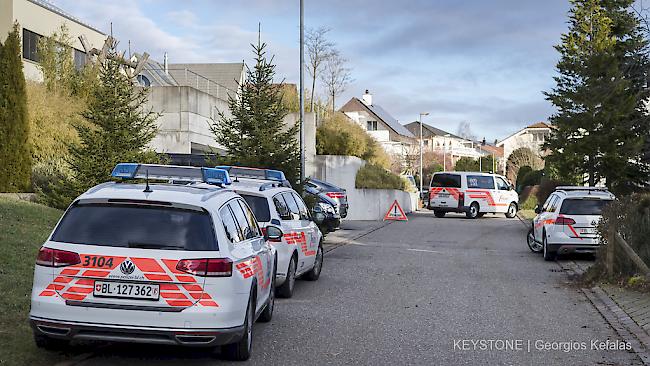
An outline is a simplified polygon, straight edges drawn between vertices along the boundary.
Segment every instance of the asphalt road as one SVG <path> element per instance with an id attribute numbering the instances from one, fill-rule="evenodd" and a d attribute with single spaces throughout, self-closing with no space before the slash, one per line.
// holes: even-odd
<path id="1" fill-rule="evenodd" d="M 440 220 L 429 214 L 415 214 L 406 222 L 396 222 L 326 254 L 322 275 L 318 282 L 298 281 L 294 298 L 277 301 L 273 322 L 255 325 L 253 356 L 248 364 L 305 365 L 351 364 L 368 365 L 407 364 L 442 365 L 635 365 L 640 363 L 635 354 L 624 350 L 592 350 L 591 340 L 619 340 L 618 336 L 582 294 L 567 283 L 567 277 L 556 263 L 549 263 L 529 251 L 525 243 L 525 228 L 518 220 L 489 215 L 475 221 L 452 215 Z M 75 364 L 82 365 L 218 365 L 226 362 L 204 351 L 171 347 L 132 345 L 112 345 L 94 350 L 93 356 Z M 571 342 L 574 347 L 586 346 L 587 350 L 538 350 L 536 346 L 555 347 L 553 342 Z M 484 341 L 489 349 L 491 339 L 493 350 L 483 350 L 481 345 L 463 344 L 460 340 Z M 505 339 L 516 349 L 503 349 Z"/>

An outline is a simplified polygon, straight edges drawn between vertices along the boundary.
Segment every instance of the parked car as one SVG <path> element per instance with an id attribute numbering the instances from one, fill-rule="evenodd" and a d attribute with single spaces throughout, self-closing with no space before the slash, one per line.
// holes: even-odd
<path id="1" fill-rule="evenodd" d="M 543 252 L 545 260 L 554 260 L 557 254 L 578 253 L 595 253 L 600 243 L 596 228 L 601 218 L 602 209 L 616 198 L 605 188 L 576 186 L 559 186 L 548 198 L 543 205 L 535 208 L 537 215 L 533 221 L 531 230 L 528 237 L 529 245 L 533 251 Z"/>
<path id="2" fill-rule="evenodd" d="M 304 186 L 314 188 L 323 193 L 333 200 L 337 204 L 336 208 L 341 218 L 347 217 L 349 207 L 347 193 L 345 189 L 336 186 L 330 183 L 313 178 L 307 178 Z"/>
<path id="3" fill-rule="evenodd" d="M 250 357 L 254 320 L 271 321 L 274 305 L 274 286 L 277 258 L 276 249 L 267 242 L 281 240 L 283 235 L 279 226 L 267 226 L 264 235 L 245 199 L 223 186 L 231 182 L 226 170 L 128 163 L 117 165 L 111 174 L 116 178 L 146 180 L 146 183 L 110 182 L 95 186 L 74 200 L 39 251 L 36 261 L 29 317 L 37 346 L 47 348 L 59 348 L 71 340 L 94 340 L 208 347 L 222 346 L 222 353 L 230 359 L 244 360 Z M 202 186 L 149 183 L 158 180 L 172 180 L 207 183 Z"/>
<path id="4" fill-rule="evenodd" d="M 341 217 L 337 209 L 338 205 L 336 201 L 325 194 L 312 187 L 305 186 L 305 194 L 314 197 L 316 202 L 312 210 L 313 213 L 320 212 L 324 215 L 324 219 L 321 225 L 321 230 L 327 230 L 324 233 L 335 231 L 340 228 L 341 221 Z"/>
<path id="5" fill-rule="evenodd" d="M 441 218 L 448 212 L 456 212 L 465 213 L 467 218 L 476 218 L 481 217 L 486 213 L 504 213 L 506 217 L 511 218 L 515 217 L 518 210 L 518 195 L 506 178 L 498 174 L 474 172 L 436 172 L 432 177 L 430 187 L 428 208 L 434 211 L 435 216 Z"/>
<path id="6" fill-rule="evenodd" d="M 309 280 L 317 280 L 320 275 L 323 261 L 322 234 L 307 208 L 300 195 L 290 187 L 282 171 L 232 166 L 217 167 L 226 170 L 233 178 L 232 188 L 245 199 L 253 210 L 258 221 L 263 231 L 268 227 L 279 227 L 283 232 L 282 238 L 270 242 L 277 250 L 278 264 L 276 276 L 276 284 L 278 295 L 288 298 L 293 295 L 295 279 L 301 276 Z"/>

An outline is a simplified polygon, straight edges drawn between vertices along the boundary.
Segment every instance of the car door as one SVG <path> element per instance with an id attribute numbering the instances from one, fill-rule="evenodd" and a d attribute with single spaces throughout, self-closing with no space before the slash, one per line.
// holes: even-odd
<path id="1" fill-rule="evenodd" d="M 296 244 L 298 255 L 297 272 L 302 272 L 306 269 L 307 235 L 308 237 L 307 227 L 303 223 L 301 216 L 299 207 L 291 191 L 286 191 L 282 193 L 282 197 L 284 200 L 291 213 L 291 218 L 290 222 L 291 230 L 287 238 L 287 242 L 291 244 Z"/>
<path id="2" fill-rule="evenodd" d="M 312 220 L 306 205 L 300 196 L 296 193 L 292 191 L 292 195 L 298 206 L 300 213 L 301 227 L 305 234 L 305 240 L 300 244 L 302 245 L 301 249 L 305 256 L 305 270 L 308 270 L 312 268 L 315 262 L 315 258 L 319 242 L 318 233 L 318 229 L 316 225 Z"/>
<path id="3" fill-rule="evenodd" d="M 496 189 L 494 196 L 497 207 L 497 212 L 506 212 L 508 207 L 513 200 L 512 193 L 513 193 L 510 189 L 510 185 L 501 177 L 495 175 Z"/>
<path id="4" fill-rule="evenodd" d="M 542 235 L 545 223 L 550 219 L 551 212 L 550 212 L 552 205 L 558 198 L 555 194 L 551 194 L 545 202 L 541 209 L 541 212 L 537 215 L 533 221 L 534 229 L 534 235 L 535 239 L 541 242 L 542 240 Z"/>
<path id="5" fill-rule="evenodd" d="M 234 199 L 227 204 L 231 210 L 240 232 L 242 240 L 236 245 L 246 252 L 250 253 L 249 258 L 246 263 L 249 267 L 254 275 L 257 279 L 257 304 L 258 308 L 266 302 L 268 295 L 268 289 L 271 282 L 271 270 L 272 266 L 269 249 L 262 235 L 254 216 L 246 203 L 241 199 Z"/>

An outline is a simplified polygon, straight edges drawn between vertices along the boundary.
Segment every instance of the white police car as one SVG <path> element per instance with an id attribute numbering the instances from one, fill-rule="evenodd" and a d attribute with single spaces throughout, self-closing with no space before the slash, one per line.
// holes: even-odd
<path id="1" fill-rule="evenodd" d="M 601 218 L 602 209 L 615 199 L 614 195 L 604 188 L 577 186 L 558 186 L 542 206 L 536 207 L 535 211 L 537 215 L 534 219 L 527 238 L 529 248 L 535 252 L 543 252 L 545 260 L 554 260 L 557 254 L 578 253 L 594 253 L 598 248 L 600 241 L 596 228 Z"/>
<path id="2" fill-rule="evenodd" d="M 147 179 L 147 184 L 119 182 L 104 183 L 88 190 L 72 203 L 40 250 L 36 262 L 29 318 L 39 347 L 56 348 L 71 340 L 97 340 L 211 347 L 222 346 L 222 353 L 230 359 L 243 360 L 250 356 L 254 320 L 269 321 L 273 314 L 276 250 L 267 243 L 247 203 L 232 190 L 222 188 L 231 182 L 226 170 L 139 164 L 118 164 L 111 175 L 126 179 Z M 177 180 L 209 183 L 202 186 L 149 184 L 149 180 Z M 266 227 L 266 240 L 280 240 L 280 228 Z"/>
<path id="3" fill-rule="evenodd" d="M 292 297 L 296 277 L 302 276 L 309 280 L 317 280 L 320 275 L 323 260 L 322 235 L 300 195 L 292 189 L 283 172 L 275 170 L 240 167 L 221 166 L 217 167 L 228 171 L 233 180 L 232 188 L 245 199 L 254 212 L 259 223 L 263 230 L 276 225 L 282 229 L 283 235 L 281 239 L 271 240 L 271 244 L 277 249 L 278 261 L 276 283 L 278 295 L 287 298 Z"/>

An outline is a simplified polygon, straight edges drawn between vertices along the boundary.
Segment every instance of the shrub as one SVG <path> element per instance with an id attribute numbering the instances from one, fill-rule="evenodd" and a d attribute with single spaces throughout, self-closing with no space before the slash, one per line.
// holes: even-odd
<path id="1" fill-rule="evenodd" d="M 566 183 L 554 180 L 544 178 L 541 181 L 537 190 L 536 195 L 537 199 L 540 204 L 544 203 L 550 194 L 554 192 L 557 186 L 566 185 Z"/>
<path id="2" fill-rule="evenodd" d="M 468 157 L 462 157 L 455 163 L 454 167 L 454 171 L 478 171 L 479 169 L 479 165 L 478 160 L 473 159 Z"/>
<path id="3" fill-rule="evenodd" d="M 515 185 L 518 192 L 521 192 L 525 186 L 525 185 L 522 184 L 525 176 L 529 173 L 533 171 L 533 169 L 529 166 L 524 166 L 519 169 L 519 170 L 516 177 Z"/>
<path id="4" fill-rule="evenodd" d="M 523 176 L 521 182 L 521 187 L 531 186 L 538 185 L 541 183 L 542 178 L 544 175 L 544 171 L 542 170 L 532 170 Z"/>
<path id="5" fill-rule="evenodd" d="M 358 188 L 383 189 L 393 189 L 406 190 L 407 186 L 406 181 L 402 178 L 388 171 L 381 166 L 368 163 L 360 169 L 357 173 L 355 181 L 355 187 Z"/>

